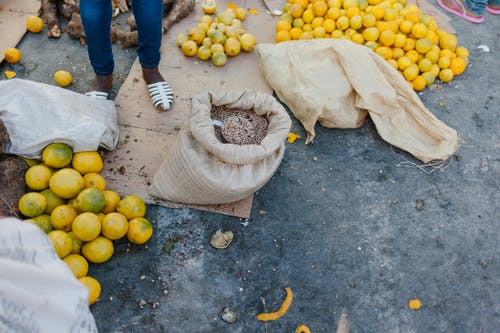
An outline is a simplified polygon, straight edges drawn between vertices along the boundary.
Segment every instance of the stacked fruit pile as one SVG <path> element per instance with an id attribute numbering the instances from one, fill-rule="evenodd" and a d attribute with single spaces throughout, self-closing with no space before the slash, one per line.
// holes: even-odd
<path id="1" fill-rule="evenodd" d="M 197 26 L 193 28 L 186 33 L 180 33 L 176 36 L 176 40 L 184 55 L 191 57 L 196 55 L 199 59 L 204 61 L 210 59 L 215 66 L 221 66 L 225 65 L 228 56 L 232 57 L 240 54 L 241 50 L 248 52 L 252 51 L 256 43 L 255 37 L 244 29 L 241 22 L 249 15 L 246 9 L 239 7 L 235 9 L 227 9 L 216 14 L 215 19 L 210 15 L 206 15 L 202 16 Z"/>
<path id="2" fill-rule="evenodd" d="M 339 38 L 346 39 L 358 44 L 362 44 L 371 48 L 404 76 L 411 86 L 418 91 L 433 83 L 438 77 L 442 82 L 450 82 L 454 77 L 463 73 L 468 64 L 468 50 L 462 46 L 457 47 L 457 41 L 456 36 L 438 28 L 436 21 L 431 16 L 427 15 L 414 4 L 406 5 L 406 0 L 289 0 L 283 7 L 284 12 L 276 26 L 276 42 L 302 39 L 325 38 Z"/>
<path id="3" fill-rule="evenodd" d="M 29 219 L 25 220 L 39 226 L 49 237 L 57 254 L 69 267 L 76 277 L 88 288 L 90 293 L 89 304 L 94 303 L 100 294 L 101 288 L 99 282 L 88 275 L 89 262 L 99 264 L 110 259 L 114 251 L 113 241 L 118 240 L 126 236 L 131 243 L 142 244 L 149 240 L 153 232 L 152 225 L 144 216 L 146 212 L 146 205 L 140 197 L 132 195 L 121 198 L 119 194 L 106 188 L 106 183 L 100 173 L 103 168 L 103 162 L 98 152 L 92 151 L 73 153 L 72 148 L 64 143 L 51 143 L 42 151 L 42 162 L 28 160 L 31 165 L 25 174 L 25 182 L 32 191 L 23 195 L 18 202 L 19 211 Z"/>

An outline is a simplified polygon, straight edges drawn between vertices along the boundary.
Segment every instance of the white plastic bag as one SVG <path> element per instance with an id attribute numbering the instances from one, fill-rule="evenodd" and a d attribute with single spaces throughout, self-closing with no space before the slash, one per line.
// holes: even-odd
<path id="1" fill-rule="evenodd" d="M 116 109 L 112 101 L 94 99 L 78 93 L 52 85 L 20 79 L 0 81 L 0 116 L 9 134 L 10 141 L 5 148 L 5 153 L 20 155 L 32 158 L 40 158 L 41 150 L 51 142 L 63 142 L 72 146 L 74 151 L 94 151 L 100 146 L 112 150 L 117 146 L 119 132 Z"/>
<path id="2" fill-rule="evenodd" d="M 13 218 L 0 218 L 0 332 L 5 333 L 36 332 L 45 333 L 97 333 L 95 321 L 88 307 L 88 290 L 76 279 L 71 271 L 64 262 L 59 259 L 48 237 L 36 225 Z"/>

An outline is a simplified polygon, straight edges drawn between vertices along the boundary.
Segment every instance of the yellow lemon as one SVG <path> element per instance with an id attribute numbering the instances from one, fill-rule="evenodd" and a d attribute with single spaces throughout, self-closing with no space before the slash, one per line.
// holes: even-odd
<path id="1" fill-rule="evenodd" d="M 366 41 L 377 41 L 380 35 L 380 34 L 379 30 L 375 27 L 368 27 L 370 28 L 366 28 L 363 32 L 363 36 Z"/>
<path id="2" fill-rule="evenodd" d="M 47 214 L 43 214 L 38 216 L 30 218 L 30 219 L 24 221 L 32 223 L 36 225 L 46 233 L 47 233 L 53 230 L 52 223 L 51 225 L 50 216 Z"/>
<path id="3" fill-rule="evenodd" d="M 456 58 L 451 59 L 449 68 L 451 69 L 455 77 L 463 73 L 465 70 L 467 66 L 467 64 L 465 60 L 461 57 L 454 57 Z"/>
<path id="4" fill-rule="evenodd" d="M 113 212 L 108 214 L 103 218 L 102 225 L 102 234 L 107 238 L 112 240 L 116 240 L 120 239 L 126 235 L 128 230 L 128 220 L 122 213 Z"/>
<path id="5" fill-rule="evenodd" d="M 367 28 L 370 27 L 374 27 L 376 24 L 376 18 L 373 14 L 369 13 L 365 13 L 362 18 L 362 23 L 363 27 Z"/>
<path id="6" fill-rule="evenodd" d="M 153 233 L 153 229 L 151 223 L 147 219 L 140 217 L 142 218 L 136 218 L 129 221 L 127 236 L 128 240 L 133 243 L 138 244 L 142 244 L 148 241 L 151 237 Z"/>
<path id="7" fill-rule="evenodd" d="M 53 225 L 54 229 L 61 230 L 68 232 L 72 230 L 72 224 L 74 220 L 78 214 L 76 210 L 72 206 L 68 205 L 60 205 L 55 208 L 52 212 L 50 216 L 52 225 Z"/>
<path id="8" fill-rule="evenodd" d="M 449 49 L 452 51 L 454 51 L 456 47 L 457 43 L 457 39 L 456 36 L 452 34 L 446 33 L 447 34 L 443 34 L 443 36 L 440 36 L 439 41 L 439 45 L 441 49 Z"/>
<path id="9" fill-rule="evenodd" d="M 322 26 L 318 26 L 320 27 L 316 27 L 313 31 L 313 34 L 315 38 L 324 38 L 326 36 L 326 32 L 324 28 Z"/>
<path id="10" fill-rule="evenodd" d="M 312 9 L 313 13 L 316 17 L 320 17 L 324 16 L 327 12 L 329 8 L 326 2 L 319 0 L 320 1 L 315 1 L 312 5 Z"/>
<path id="11" fill-rule="evenodd" d="M 103 163 L 102 159 L 100 155 L 97 151 L 81 151 L 83 152 L 78 152 L 73 155 L 72 162 L 72 167 L 83 175 L 90 173 L 98 173 L 102 171 L 103 167 Z"/>
<path id="12" fill-rule="evenodd" d="M 88 173 L 83 176 L 84 184 L 84 188 L 93 188 L 101 190 L 105 190 L 106 186 L 106 182 L 103 177 L 100 174 L 92 172 Z"/>
<path id="13" fill-rule="evenodd" d="M 442 82 L 446 83 L 451 81 L 454 77 L 453 71 L 451 69 L 447 68 L 443 69 L 442 69 L 439 74 L 439 78 Z"/>
<path id="14" fill-rule="evenodd" d="M 58 196 L 64 199 L 71 199 L 75 197 L 83 190 L 84 184 L 83 178 L 79 172 L 73 169 L 69 168 L 64 168 L 55 172 L 50 179 L 49 184 L 50 189 Z"/>
<path id="15" fill-rule="evenodd" d="M 285 31 L 290 31 L 292 27 L 291 23 L 288 21 L 280 20 L 276 25 L 276 31 L 287 30 Z"/>
<path id="16" fill-rule="evenodd" d="M 27 18 L 26 27 L 30 32 L 34 33 L 38 33 L 42 31 L 43 27 L 43 21 L 40 17 L 33 15 Z"/>
<path id="17" fill-rule="evenodd" d="M 290 8 L 289 12 L 293 18 L 297 18 L 302 16 L 304 12 L 304 9 L 300 3 L 294 3 Z"/>
<path id="18" fill-rule="evenodd" d="M 184 55 L 187 56 L 191 57 L 196 55 L 197 54 L 197 50 L 198 48 L 196 42 L 192 41 L 193 40 L 188 40 L 182 44 L 181 48 Z"/>
<path id="19" fill-rule="evenodd" d="M 181 32 L 176 35 L 176 41 L 178 46 L 181 47 L 183 43 L 187 41 L 188 39 L 188 37 L 186 33 Z"/>
<path id="20" fill-rule="evenodd" d="M 7 62 L 11 64 L 15 64 L 19 62 L 21 59 L 22 58 L 22 54 L 18 49 L 14 48 L 8 48 L 4 53 L 4 57 Z"/>
<path id="21" fill-rule="evenodd" d="M 101 231 L 101 223 L 100 219 L 96 214 L 89 212 L 85 212 L 78 215 L 74 220 L 72 224 L 72 230 L 75 236 L 79 239 L 85 242 L 91 241 L 97 238 Z"/>
<path id="22" fill-rule="evenodd" d="M 87 260 L 82 256 L 78 254 L 68 254 L 63 260 L 65 263 L 73 273 L 76 278 L 80 278 L 87 275 L 88 273 L 88 268 L 89 268 Z"/>
<path id="23" fill-rule="evenodd" d="M 403 74 L 404 78 L 408 81 L 412 81 L 418 76 L 419 72 L 418 66 L 416 64 L 412 63 L 411 65 L 404 69 Z"/>
<path id="24" fill-rule="evenodd" d="M 412 26 L 411 30 L 411 34 L 417 39 L 426 37 L 427 33 L 427 27 L 422 23 L 416 23 Z"/>
<path id="25" fill-rule="evenodd" d="M 96 302 L 96 301 L 99 297 L 101 292 L 101 286 L 99 282 L 95 279 L 89 276 L 85 276 L 78 279 L 80 283 L 81 283 L 88 289 L 89 293 L 89 299 L 88 304 L 90 305 Z"/>
<path id="26" fill-rule="evenodd" d="M 431 50 L 432 46 L 432 44 L 428 38 L 421 38 L 417 40 L 415 44 L 415 50 L 422 54 L 425 54 Z"/>
<path id="27" fill-rule="evenodd" d="M 79 193 L 76 199 L 77 204 L 81 211 L 86 212 L 91 212 L 95 214 L 99 213 L 103 209 L 105 205 L 105 197 L 102 191 L 98 189 L 94 188 L 87 188 Z"/>
<path id="28" fill-rule="evenodd" d="M 460 46 L 455 49 L 455 52 L 458 57 L 462 56 L 467 57 L 469 56 L 469 52 L 468 49 L 462 46 Z"/>
<path id="29" fill-rule="evenodd" d="M 340 16 L 340 9 L 335 7 L 331 7 L 327 12 L 326 17 L 333 20 L 337 20 Z M 312 20 L 314 18 L 311 18 L 311 22 Z"/>
<path id="30" fill-rule="evenodd" d="M 200 45 L 202 41 L 206 36 L 206 31 L 199 27 L 194 27 L 189 31 L 187 35 L 189 40 L 195 41 L 194 42 L 198 45 Z"/>
<path id="31" fill-rule="evenodd" d="M 386 60 L 393 58 L 392 57 L 392 49 L 386 46 L 381 46 L 376 49 L 375 48 L 375 53 L 376 53 Z"/>
<path id="32" fill-rule="evenodd" d="M 51 143 L 43 149 L 42 156 L 42 161 L 46 166 L 54 168 L 62 168 L 68 166 L 71 162 L 73 155 L 72 148 L 68 145 L 63 143 Z"/>
<path id="33" fill-rule="evenodd" d="M 382 31 L 379 37 L 379 42 L 385 46 L 390 46 L 394 43 L 395 39 L 395 33 L 391 30 L 386 30 Z"/>
<path id="34" fill-rule="evenodd" d="M 139 197 L 135 195 L 129 195 L 120 200 L 116 207 L 116 211 L 124 215 L 128 220 L 144 216 L 146 212 L 146 205 L 143 200 Z"/>
<path id="35" fill-rule="evenodd" d="M 351 28 L 357 30 L 361 29 L 361 28 L 363 25 L 363 20 L 361 16 L 359 15 L 355 15 L 351 17 L 349 23 Z"/>
<path id="36" fill-rule="evenodd" d="M 116 206 L 121 199 L 119 194 L 111 190 L 104 190 L 103 192 L 105 199 L 105 204 L 101 211 L 103 212 L 101 213 L 107 214 L 112 212 L 115 210 Z"/>
<path id="37" fill-rule="evenodd" d="M 72 231 L 68 233 L 68 235 L 72 240 L 72 248 L 71 253 L 74 254 L 79 254 L 81 253 L 81 249 L 83 245 L 84 242 L 78 238 L 76 236 L 73 232 L 74 231 Z"/>
<path id="38" fill-rule="evenodd" d="M 61 87 L 65 87 L 69 86 L 72 82 L 72 75 L 67 71 L 61 70 L 54 72 L 54 80 L 58 86 L 59 85 Z"/>
<path id="39" fill-rule="evenodd" d="M 248 11 L 245 8 L 239 7 L 235 10 L 236 16 L 238 19 L 243 21 L 248 15 Z"/>
<path id="40" fill-rule="evenodd" d="M 426 86 L 426 82 L 424 78 L 421 76 L 419 75 L 413 79 L 412 82 L 413 89 L 416 91 L 420 91 L 424 89 Z"/>
<path id="41" fill-rule="evenodd" d="M 225 53 L 230 56 L 235 56 L 239 54 L 241 50 L 241 45 L 238 39 L 233 37 L 229 37 L 224 45 L 224 47 Z"/>
<path id="42" fill-rule="evenodd" d="M 220 53 L 224 53 L 224 46 L 222 44 L 218 43 L 215 43 L 211 45 L 210 49 L 212 56 L 215 53 L 219 52 Z"/>
<path id="43" fill-rule="evenodd" d="M 422 58 L 418 63 L 419 70 L 422 72 L 427 72 L 431 69 L 432 65 L 432 64 L 431 60 L 427 58 Z"/>
<path id="44" fill-rule="evenodd" d="M 211 15 L 203 15 L 200 19 L 200 23 L 205 23 L 209 25 L 213 23 L 213 20 Z"/>
<path id="45" fill-rule="evenodd" d="M 434 83 L 435 77 L 433 73 L 429 71 L 422 73 L 421 75 L 424 79 L 426 82 L 427 87 L 433 83 Z"/>
<path id="46" fill-rule="evenodd" d="M 41 194 L 37 192 L 30 192 L 21 196 L 18 202 L 18 207 L 20 211 L 24 216 L 29 217 L 35 217 L 43 214 L 47 206 L 47 201 L 45 197 Z"/>
<path id="47" fill-rule="evenodd" d="M 351 37 L 351 39 L 354 43 L 362 45 L 365 41 L 363 35 L 361 33 L 357 33 Z"/>
<path id="48" fill-rule="evenodd" d="M 89 261 L 93 263 L 102 263 L 110 259 L 114 252 L 114 248 L 113 244 L 110 240 L 102 236 L 100 236 L 95 239 L 91 241 L 85 243 L 82 248 L 82 253 L 85 258 Z"/>
<path id="49" fill-rule="evenodd" d="M 203 45 L 199 47 L 197 53 L 198 58 L 203 61 L 210 59 L 211 55 L 211 53 L 210 48 L 204 45 Z"/>
<path id="50" fill-rule="evenodd" d="M 66 204 L 66 200 L 56 195 L 53 191 L 49 189 L 46 189 L 41 192 L 40 193 L 45 197 L 47 201 L 47 205 L 46 210 L 43 212 L 50 215 L 54 209 L 58 206 Z"/>
<path id="51" fill-rule="evenodd" d="M 292 39 L 292 40 L 296 40 L 300 39 L 300 35 L 302 34 L 302 30 L 299 28 L 292 28 L 290 32 Z"/>
<path id="52" fill-rule="evenodd" d="M 227 57 L 225 53 L 223 52 L 213 52 L 211 59 L 212 62 L 215 66 L 220 67 L 225 65 L 227 61 Z M 216 45 L 215 43 L 213 46 Z"/>
<path id="53" fill-rule="evenodd" d="M 441 56 L 438 61 L 438 66 L 442 69 L 448 68 L 450 66 L 451 60 L 449 57 L 445 56 Z"/>
<path id="54" fill-rule="evenodd" d="M 275 40 L 276 42 L 277 43 L 285 41 L 287 41 L 291 40 L 291 35 L 289 31 L 278 31 L 276 34 Z"/>
<path id="55" fill-rule="evenodd" d="M 45 189 L 49 186 L 49 181 L 52 175 L 52 171 L 48 167 L 43 164 L 40 164 L 33 166 L 28 169 L 25 174 L 25 181 L 27 186 L 31 189 L 36 191 L 40 191 Z"/>
<path id="56" fill-rule="evenodd" d="M 239 38 L 241 45 L 242 49 L 245 51 L 249 52 L 253 50 L 256 44 L 256 40 L 254 36 L 252 34 L 248 33 L 243 33 Z"/>
<path id="57" fill-rule="evenodd" d="M 54 230 L 50 232 L 47 235 L 52 243 L 55 250 L 57 254 L 60 258 L 63 258 L 67 256 L 71 252 L 72 248 L 72 240 L 68 235 L 67 233 L 61 230 Z"/>
<path id="58" fill-rule="evenodd" d="M 403 56 L 405 55 L 405 54 L 404 50 L 398 47 L 396 47 L 392 49 L 393 53 L 393 59 L 397 60 Z"/>

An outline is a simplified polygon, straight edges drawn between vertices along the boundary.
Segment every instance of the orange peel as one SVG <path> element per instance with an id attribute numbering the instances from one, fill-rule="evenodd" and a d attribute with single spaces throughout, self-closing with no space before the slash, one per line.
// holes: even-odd
<path id="1" fill-rule="evenodd" d="M 309 330 L 308 326 L 304 325 L 301 325 L 297 327 L 296 332 L 297 333 L 311 333 L 310 328 Z"/>
<path id="2" fill-rule="evenodd" d="M 256 316 L 257 320 L 265 322 L 270 321 L 276 320 L 284 316 L 288 310 L 291 305 L 293 298 L 293 294 L 292 290 L 288 287 L 285 288 L 286 294 L 286 296 L 279 309 L 279 310 L 272 312 L 259 314 Z"/>

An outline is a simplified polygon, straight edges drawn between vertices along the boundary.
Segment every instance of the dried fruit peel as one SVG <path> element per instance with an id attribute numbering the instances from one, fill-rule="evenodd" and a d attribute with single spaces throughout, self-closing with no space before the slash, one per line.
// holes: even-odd
<path id="1" fill-rule="evenodd" d="M 420 309 L 421 305 L 422 305 L 419 299 L 410 299 L 408 303 L 408 307 L 413 310 L 417 310 Z"/>
<path id="2" fill-rule="evenodd" d="M 301 325 L 297 327 L 296 332 L 297 333 L 311 333 L 310 328 L 309 330 L 308 326 L 304 325 Z"/>
<path id="3" fill-rule="evenodd" d="M 287 142 L 289 143 L 293 143 L 299 138 L 301 138 L 301 136 L 295 133 L 291 132 L 290 132 L 287 137 Z"/>
<path id="4" fill-rule="evenodd" d="M 279 309 L 280 310 L 274 311 L 276 312 L 263 313 L 259 314 L 256 316 L 257 320 L 265 322 L 270 321 L 276 320 L 284 316 L 288 310 L 291 305 L 293 298 L 293 293 L 289 287 L 284 288 L 286 292 L 286 296 Z"/>
<path id="5" fill-rule="evenodd" d="M 16 76 L 17 74 L 13 71 L 6 70 L 5 72 L 4 70 L 4 74 L 7 79 L 10 79 Z"/>

